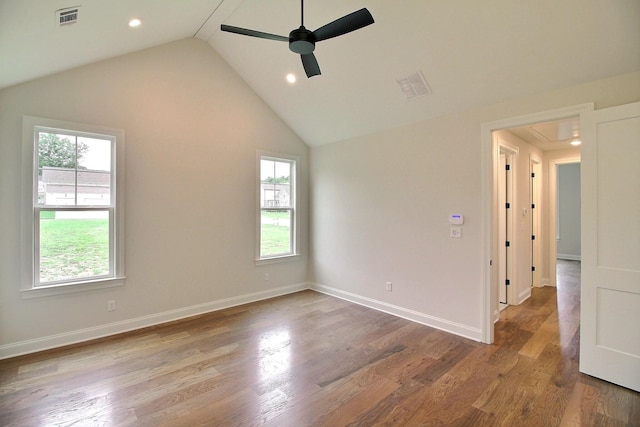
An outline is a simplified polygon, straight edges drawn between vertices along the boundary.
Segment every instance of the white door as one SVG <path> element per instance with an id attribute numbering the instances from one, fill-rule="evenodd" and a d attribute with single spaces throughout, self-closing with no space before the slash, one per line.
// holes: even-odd
<path id="1" fill-rule="evenodd" d="M 589 112 L 581 114 L 582 152 L 582 259 L 580 371 L 640 392 L 640 102 L 622 106 Z"/>
<path id="2" fill-rule="evenodd" d="M 512 286 L 513 266 L 514 261 L 511 248 L 513 199 L 513 160 L 514 156 L 509 148 L 500 145 L 499 158 L 499 168 L 497 176 L 498 214 L 498 283 L 499 311 L 505 309 L 508 305 L 512 303 L 512 292 L 509 286 Z"/>
<path id="3" fill-rule="evenodd" d="M 539 159 L 530 159 L 530 171 L 531 175 L 530 190 L 531 228 L 532 232 L 531 241 L 531 263 L 532 269 L 531 286 L 542 287 L 541 272 L 541 253 L 540 236 L 539 232 L 540 228 L 540 189 L 541 163 Z"/>
<path id="4" fill-rule="evenodd" d="M 507 200 L 506 179 L 505 166 L 506 168 L 506 155 L 501 153 L 500 156 L 500 168 L 498 174 L 498 238 L 499 256 L 498 260 L 499 274 L 498 273 L 499 304 L 500 310 L 506 308 L 507 300 L 507 293 L 506 282 L 508 278 L 507 271 L 508 247 L 504 246 L 507 239 L 507 225 L 506 218 L 507 218 L 505 206 Z"/>

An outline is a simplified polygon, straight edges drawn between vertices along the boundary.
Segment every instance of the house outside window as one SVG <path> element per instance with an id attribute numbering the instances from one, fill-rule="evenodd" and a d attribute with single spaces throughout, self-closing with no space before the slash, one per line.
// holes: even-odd
<path id="1" fill-rule="evenodd" d="M 32 189 L 25 204 L 26 216 L 25 234 L 29 237 L 25 242 L 24 254 L 29 256 L 25 261 L 23 290 L 61 289 L 67 285 L 82 285 L 73 290 L 90 287 L 121 284 L 124 277 L 124 220 L 123 216 L 124 160 L 124 133 L 120 131 L 33 117 L 24 117 L 24 147 L 32 160 L 29 179 L 31 184 L 24 187 Z"/>
<path id="2" fill-rule="evenodd" d="M 297 253 L 296 244 L 296 158 L 265 155 L 259 155 L 259 193 L 258 256 L 259 260 L 279 258 L 295 255 Z"/>

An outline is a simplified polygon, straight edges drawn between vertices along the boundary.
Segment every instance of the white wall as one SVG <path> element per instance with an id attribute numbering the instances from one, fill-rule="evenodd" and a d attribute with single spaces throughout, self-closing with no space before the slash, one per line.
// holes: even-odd
<path id="1" fill-rule="evenodd" d="M 308 147 L 275 115 L 206 43 L 192 38 L 184 40 L 76 69 L 0 91 L 0 333 L 0 357 L 81 340 L 307 287 L 308 209 Z M 124 129 L 126 137 L 126 283 L 124 287 L 24 300 L 20 295 L 21 197 L 21 134 L 23 114 Z M 255 266 L 256 150 L 300 155 L 300 244 L 303 256 L 295 261 L 262 266 Z M 107 312 L 107 299 L 117 301 L 117 312 Z M 265 271 L 271 273 L 269 282 L 263 280 Z"/>
<path id="2" fill-rule="evenodd" d="M 480 127 L 452 116 L 369 136 L 312 149 L 312 248 L 313 281 L 329 292 L 343 292 L 385 303 L 383 309 L 394 312 L 394 306 L 403 308 L 398 314 L 451 329 L 468 336 L 475 336 L 479 333 L 481 309 L 480 264 L 479 250 L 480 232 L 479 223 L 480 189 L 479 168 L 480 146 L 472 141 L 480 136 Z M 450 238 L 449 214 L 463 213 L 462 238 Z M 393 290 L 390 294 L 384 289 L 387 281 L 393 282 Z"/>
<path id="3" fill-rule="evenodd" d="M 640 72 L 546 93 L 536 94 L 387 131 L 334 144 L 311 148 L 311 278 L 318 289 L 395 313 L 478 340 L 482 339 L 484 283 L 485 264 L 490 261 L 482 258 L 485 243 L 482 237 L 482 174 L 481 127 L 483 123 L 590 102 L 599 108 L 628 103 L 640 99 Z M 462 239 L 449 238 L 448 217 L 452 212 L 465 214 Z M 385 292 L 385 281 L 393 281 L 393 292 Z M 431 102 L 426 97 L 410 102 Z"/>
<path id="4" fill-rule="evenodd" d="M 557 237 L 557 258 L 562 259 L 577 260 L 581 260 L 581 229 L 580 164 L 577 163 L 558 165 L 557 174 L 558 192 L 557 219 L 558 217 Z"/>

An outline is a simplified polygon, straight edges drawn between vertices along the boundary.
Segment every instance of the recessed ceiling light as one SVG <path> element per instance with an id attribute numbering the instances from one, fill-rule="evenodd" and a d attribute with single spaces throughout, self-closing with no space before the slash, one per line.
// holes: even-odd
<path id="1" fill-rule="evenodd" d="M 286 79 L 288 83 L 293 84 L 297 81 L 295 74 L 291 73 L 290 73 L 286 75 Z"/>
<path id="2" fill-rule="evenodd" d="M 137 18 L 134 18 L 129 21 L 128 25 L 133 28 L 141 25 L 141 20 Z"/>
<path id="3" fill-rule="evenodd" d="M 573 140 L 570 144 L 574 146 L 577 146 L 581 144 L 581 140 L 577 139 Z"/>

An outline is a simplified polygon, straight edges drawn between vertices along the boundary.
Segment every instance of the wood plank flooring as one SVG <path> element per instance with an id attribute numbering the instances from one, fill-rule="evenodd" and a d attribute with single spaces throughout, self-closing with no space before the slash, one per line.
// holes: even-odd
<path id="1" fill-rule="evenodd" d="M 578 373 L 579 320 L 579 270 L 574 263 L 563 263 L 558 288 L 533 289 L 533 296 L 522 305 L 505 309 L 496 325 L 496 344 L 484 345 L 312 291 L 307 291 L 230 309 L 187 320 L 77 346 L 0 361 L 0 426 L 376 426 L 640 426 L 640 394 Z"/>

